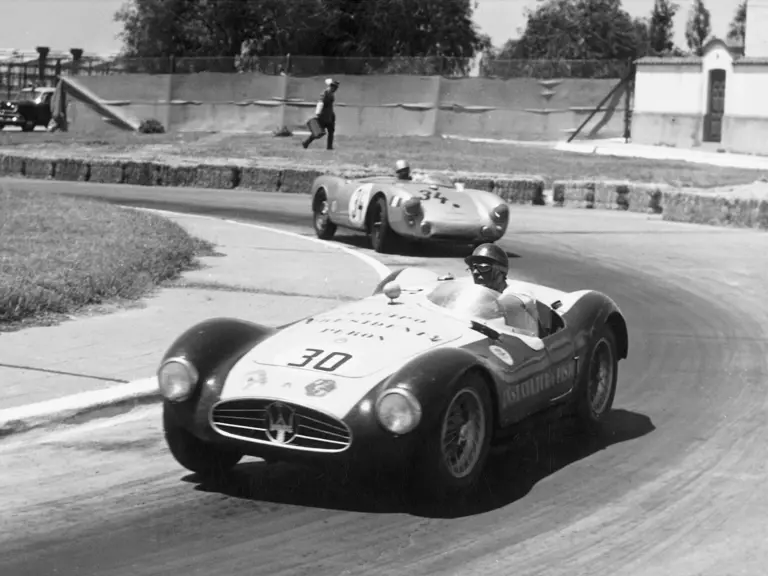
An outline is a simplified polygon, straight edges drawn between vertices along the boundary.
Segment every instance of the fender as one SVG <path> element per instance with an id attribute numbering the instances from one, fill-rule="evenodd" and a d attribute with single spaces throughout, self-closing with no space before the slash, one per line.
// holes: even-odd
<path id="1" fill-rule="evenodd" d="M 493 413 L 498 419 L 498 394 L 494 384 L 495 380 L 488 370 L 473 353 L 464 349 L 447 347 L 433 349 L 408 362 L 388 378 L 386 385 L 379 390 L 379 395 L 388 389 L 397 388 L 405 389 L 412 393 L 422 406 L 422 420 L 417 430 L 435 425 L 442 406 L 441 400 L 445 398 L 445 390 L 451 386 L 469 370 L 478 369 L 482 371 L 486 379 L 493 402 Z"/>
<path id="2" fill-rule="evenodd" d="M 614 331 L 617 341 L 619 360 L 627 358 L 629 341 L 626 321 L 617 304 L 610 298 L 602 293 L 594 292 L 587 292 L 563 315 L 564 320 L 573 332 L 573 340 L 576 354 L 581 357 L 576 382 L 580 382 L 584 376 L 587 365 L 584 358 L 593 343 L 598 329 L 605 324 L 609 324 Z"/>
<path id="3" fill-rule="evenodd" d="M 174 341 L 163 357 L 162 362 L 172 357 L 183 357 L 197 369 L 199 377 L 195 390 L 188 399 L 181 402 L 171 402 L 164 399 L 164 410 L 186 429 L 201 438 L 206 439 L 208 427 L 208 413 L 211 407 L 218 399 L 227 374 L 237 361 L 255 345 L 277 331 L 277 329 L 245 321 L 229 318 L 214 318 L 192 326 Z"/>

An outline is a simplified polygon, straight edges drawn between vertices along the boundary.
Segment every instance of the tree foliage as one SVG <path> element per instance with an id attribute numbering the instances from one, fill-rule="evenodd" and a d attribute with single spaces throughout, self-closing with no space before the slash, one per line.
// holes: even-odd
<path id="1" fill-rule="evenodd" d="M 686 28 L 686 41 L 689 48 L 696 55 L 701 56 L 703 47 L 711 31 L 710 13 L 704 4 L 703 0 L 694 0 L 690 10 Z"/>
<path id="2" fill-rule="evenodd" d="M 673 39 L 674 35 L 674 18 L 680 6 L 670 0 L 656 0 L 651 15 L 649 26 L 649 45 L 651 53 L 657 55 L 671 54 L 675 52 L 675 47 Z"/>
<path id="3" fill-rule="evenodd" d="M 130 57 L 200 57 L 234 57 L 245 53 L 250 56 L 279 56 L 293 54 L 329 57 L 440 57 L 471 58 L 491 45 L 489 39 L 479 33 L 472 20 L 473 8 L 469 0 L 129 0 L 114 18 L 123 24 L 124 55 Z"/>
<path id="4" fill-rule="evenodd" d="M 743 45 L 745 41 L 746 29 L 747 5 L 746 0 L 742 0 L 737 7 L 734 16 L 729 25 L 729 29 L 727 34 L 727 38 L 732 41 L 738 42 Z"/>
<path id="5" fill-rule="evenodd" d="M 641 27 L 621 6 L 621 0 L 548 0 L 533 11 L 528 11 L 526 28 L 516 47 L 517 52 L 521 58 L 554 59 L 603 59 L 624 60 L 637 57 L 641 54 L 638 33 Z"/>

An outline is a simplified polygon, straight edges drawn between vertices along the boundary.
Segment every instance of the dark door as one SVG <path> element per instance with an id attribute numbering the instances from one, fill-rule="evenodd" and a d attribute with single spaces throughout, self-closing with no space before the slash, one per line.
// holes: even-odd
<path id="1" fill-rule="evenodd" d="M 724 114 L 724 110 L 726 79 L 726 74 L 725 70 L 719 69 L 713 69 L 709 73 L 707 114 L 705 118 L 704 142 L 721 142 L 722 132 L 722 119 Z"/>

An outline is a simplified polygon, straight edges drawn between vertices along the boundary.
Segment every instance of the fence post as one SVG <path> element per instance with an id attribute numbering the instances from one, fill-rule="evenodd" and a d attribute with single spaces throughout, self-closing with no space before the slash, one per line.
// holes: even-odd
<path id="1" fill-rule="evenodd" d="M 169 74 L 174 74 L 175 72 L 175 57 L 176 56 L 172 55 L 169 58 Z"/>
<path id="2" fill-rule="evenodd" d="M 83 49 L 77 48 L 71 48 L 70 52 L 72 56 L 72 66 L 71 75 L 77 75 L 79 72 L 80 65 L 83 54 Z"/>
<path id="3" fill-rule="evenodd" d="M 631 134 L 632 110 L 634 99 L 636 68 L 636 62 L 630 59 L 629 66 L 629 79 L 626 90 L 625 95 L 624 134 L 625 143 L 628 143 L 631 138 Z"/>
<path id="4" fill-rule="evenodd" d="M 49 47 L 39 46 L 36 49 L 38 53 L 38 84 L 45 84 L 45 72 L 47 57 L 50 51 Z"/>

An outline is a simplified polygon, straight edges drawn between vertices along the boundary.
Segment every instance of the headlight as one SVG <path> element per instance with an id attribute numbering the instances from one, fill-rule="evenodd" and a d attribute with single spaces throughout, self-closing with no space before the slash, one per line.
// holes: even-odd
<path id="1" fill-rule="evenodd" d="M 411 218 L 416 218 L 421 212 L 421 203 L 420 199 L 416 198 L 410 198 L 404 202 L 403 206 L 403 210 L 406 215 Z"/>
<path id="2" fill-rule="evenodd" d="M 191 395 L 198 380 L 198 374 L 193 365 L 183 358 L 172 358 L 163 363 L 158 372 L 158 382 L 161 393 L 166 399 L 177 402 L 185 400 Z"/>
<path id="3" fill-rule="evenodd" d="M 405 434 L 411 431 L 417 426 L 420 421 L 422 411 L 419 402 L 407 391 L 400 389 L 392 389 L 385 392 L 378 400 L 376 406 L 376 410 L 377 416 L 381 424 L 388 430 L 396 434 Z"/>
<path id="4" fill-rule="evenodd" d="M 505 204 L 501 204 L 494 209 L 491 213 L 491 219 L 495 222 L 493 223 L 501 224 L 507 221 L 509 217 L 509 207 Z"/>

